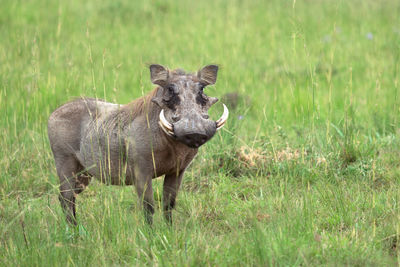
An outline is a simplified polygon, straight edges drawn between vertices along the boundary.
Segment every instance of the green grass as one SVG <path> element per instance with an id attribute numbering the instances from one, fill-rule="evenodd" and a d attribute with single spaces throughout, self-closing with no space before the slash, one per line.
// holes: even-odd
<path id="1" fill-rule="evenodd" d="M 400 261 L 400 84 L 400 2 L 393 0 L 315 1 L 130 1 L 126 0 L 102 1 L 26 1 L 2 0 L 0 12 L 0 228 L 0 265 L 58 266 L 117 265 L 206 266 L 324 265 L 377 266 L 398 265 Z M 204 146 L 186 174 L 178 199 L 172 228 L 167 226 L 158 207 L 153 229 L 145 225 L 136 203 L 136 193 L 132 187 L 108 187 L 95 182 L 77 198 L 80 230 L 68 229 L 58 201 L 58 179 L 47 138 L 47 118 L 56 107 L 78 96 L 91 96 L 125 104 L 153 88 L 149 78 L 148 63 L 159 63 L 171 67 L 194 71 L 207 64 L 216 63 L 221 66 L 217 84 L 206 91 L 210 95 L 220 97 L 229 92 L 237 92 L 248 97 L 236 110 L 232 109 L 228 123 L 220 133 Z M 155 199 L 160 206 L 162 178 L 155 181 Z M 218 103 L 210 112 L 215 119 L 223 108 Z"/>

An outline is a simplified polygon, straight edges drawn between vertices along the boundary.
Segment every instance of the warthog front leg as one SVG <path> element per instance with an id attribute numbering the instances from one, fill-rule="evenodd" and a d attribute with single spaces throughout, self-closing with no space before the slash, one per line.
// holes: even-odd
<path id="1" fill-rule="evenodd" d="M 143 208 L 144 213 L 145 217 L 147 223 L 151 225 L 153 223 L 154 205 L 154 199 L 152 185 L 152 180 L 150 176 L 146 177 L 141 175 L 137 175 L 135 181 L 135 185 L 140 203 Z"/>
<path id="2" fill-rule="evenodd" d="M 172 224 L 172 209 L 174 208 L 175 204 L 176 197 L 181 183 L 184 171 L 183 171 L 178 174 L 176 174 L 166 175 L 164 179 L 163 190 L 163 206 L 164 216 L 168 223 Z"/>

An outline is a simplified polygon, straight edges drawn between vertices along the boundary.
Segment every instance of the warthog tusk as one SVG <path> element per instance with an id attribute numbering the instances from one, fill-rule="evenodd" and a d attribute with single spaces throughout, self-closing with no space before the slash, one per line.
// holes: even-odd
<path id="1" fill-rule="evenodd" d="M 169 136 L 173 137 L 174 135 L 174 133 L 166 129 L 161 122 L 160 120 L 159 123 L 159 124 L 162 130 Z"/>
<path id="2" fill-rule="evenodd" d="M 222 115 L 216 122 L 217 130 L 221 129 L 225 124 L 227 120 L 229 115 L 229 111 L 225 104 L 223 104 L 224 110 L 223 114 Z"/>
<path id="3" fill-rule="evenodd" d="M 164 115 L 164 110 L 161 110 L 159 117 L 159 124 L 163 131 L 167 134 L 171 136 L 175 135 L 174 134 L 173 131 L 173 127 L 166 119 Z"/>

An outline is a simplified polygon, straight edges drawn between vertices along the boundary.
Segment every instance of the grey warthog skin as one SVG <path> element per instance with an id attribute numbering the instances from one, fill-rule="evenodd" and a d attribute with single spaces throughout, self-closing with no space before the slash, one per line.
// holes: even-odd
<path id="1" fill-rule="evenodd" d="M 219 99 L 206 96 L 203 92 L 204 87 L 216 82 L 218 67 L 214 65 L 208 65 L 195 74 L 186 73 L 181 70 L 171 71 L 160 65 L 150 65 L 151 82 L 159 86 L 147 95 L 137 99 L 126 105 L 115 104 L 92 98 L 82 98 L 62 105 L 51 114 L 48 123 L 48 134 L 60 182 L 60 202 L 69 223 L 76 224 L 75 205 L 75 196 L 84 190 L 92 176 L 107 184 L 116 185 L 135 185 L 140 202 L 143 206 L 147 222 L 151 223 L 154 210 L 152 179 L 164 175 L 163 196 L 163 205 L 164 215 L 168 222 L 172 222 L 171 214 L 184 172 L 197 153 L 199 147 L 215 135 L 216 130 L 222 127 L 226 121 L 228 113 L 217 121 L 210 120 L 207 114 L 208 110 Z"/>

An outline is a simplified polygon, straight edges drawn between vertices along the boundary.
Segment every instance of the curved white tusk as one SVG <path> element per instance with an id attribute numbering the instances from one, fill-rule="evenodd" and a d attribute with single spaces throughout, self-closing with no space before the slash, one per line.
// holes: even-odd
<path id="1" fill-rule="evenodd" d="M 221 129 L 225 124 L 229 116 L 229 111 L 225 104 L 224 105 L 223 103 L 224 111 L 221 117 L 216 122 L 217 130 Z"/>
<path id="2" fill-rule="evenodd" d="M 173 137 L 174 135 L 175 134 L 171 131 L 167 130 L 163 124 L 162 125 L 161 121 L 159 121 L 159 124 L 162 130 L 169 136 Z"/>
<path id="3" fill-rule="evenodd" d="M 173 128 L 172 124 L 170 124 L 167 120 L 164 115 L 164 110 L 162 109 L 159 116 L 160 122 L 164 128 L 165 128 L 171 132 L 173 132 Z"/>

